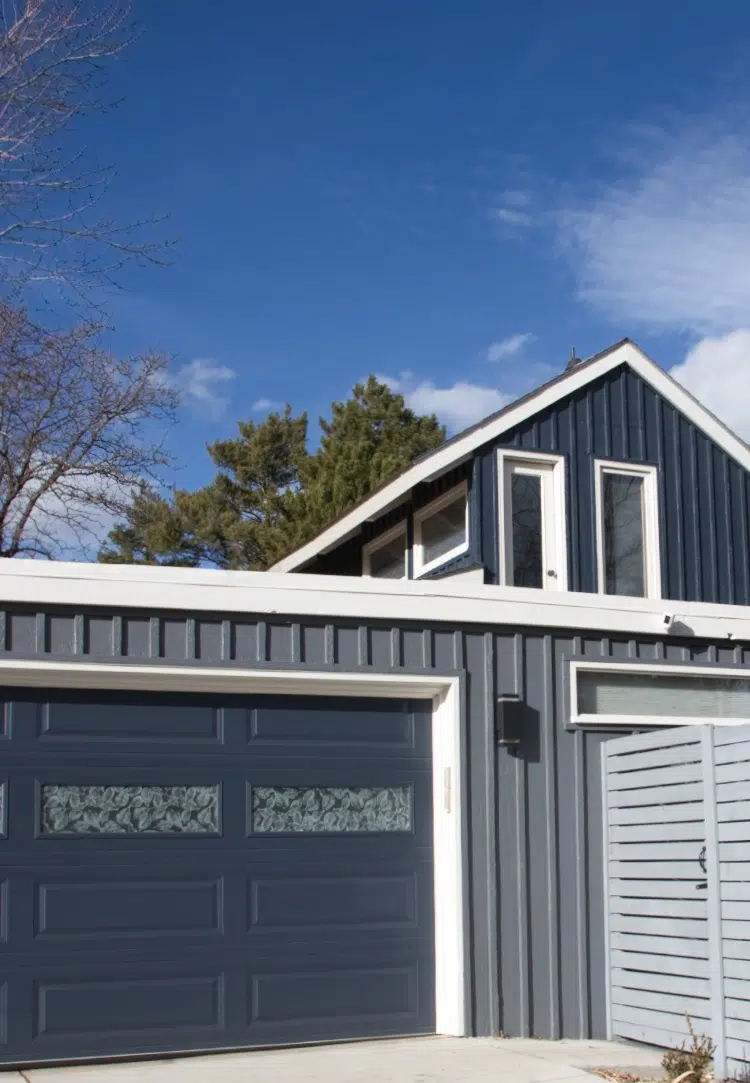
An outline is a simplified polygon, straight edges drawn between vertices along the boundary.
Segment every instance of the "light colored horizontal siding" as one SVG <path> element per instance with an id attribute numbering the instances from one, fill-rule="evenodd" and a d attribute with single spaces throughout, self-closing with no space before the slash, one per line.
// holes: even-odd
<path id="1" fill-rule="evenodd" d="M 613 803 L 617 803 L 617 795 L 621 790 L 641 789 L 653 787 L 667 787 L 700 781 L 701 775 L 701 765 L 696 763 L 690 763 L 668 767 L 659 767 L 652 769 L 633 772 L 610 773 L 608 780 Z"/>
<path id="2" fill-rule="evenodd" d="M 697 861 L 701 848 L 695 841 L 663 843 L 657 842 L 651 843 L 646 842 L 634 843 L 611 843 L 609 849 L 611 860 L 657 861 L 664 862 L 664 872 L 667 872 L 667 863 L 674 861 L 693 861 L 697 876 L 701 875 Z M 728 853 L 723 859 L 729 861 L 738 859 L 733 855 Z"/>
<path id="3" fill-rule="evenodd" d="M 725 1021 L 725 1029 L 727 1037 L 740 1040 L 746 1044 L 746 1052 L 750 1054 L 750 1020 L 746 1017 L 743 1019 L 736 1019 L 728 1016 Z"/>
<path id="4" fill-rule="evenodd" d="M 614 969 L 618 969 L 657 974 L 663 977 L 674 976 L 680 977 L 684 976 L 693 977 L 697 980 L 708 979 L 709 971 L 707 958 L 681 957 L 676 955 L 650 954 L 646 952 L 617 949 L 611 951 L 611 964 Z"/>
<path id="5" fill-rule="evenodd" d="M 667 867 L 664 862 L 629 860 L 610 860 L 610 876 L 619 879 L 633 878 L 642 880 L 647 879 L 662 880 L 668 875 L 671 879 L 696 882 L 703 876 L 700 868 L 696 868 L 695 854 L 692 854 L 689 859 L 681 861 L 670 861 Z"/>
<path id="6" fill-rule="evenodd" d="M 721 904 L 721 910 L 722 918 L 732 921 L 750 921 L 750 901 L 746 900 L 733 901 L 723 900 Z"/>
<path id="7" fill-rule="evenodd" d="M 741 761 L 737 762 L 730 762 L 717 765 L 715 769 L 716 773 L 717 788 L 719 788 L 724 784 L 734 782 L 747 782 L 750 778 L 750 761 Z"/>
<path id="8" fill-rule="evenodd" d="M 727 998 L 732 998 L 746 1002 L 750 1002 L 750 973 L 747 973 L 747 979 L 725 977 L 724 991 Z M 750 1003 L 745 1003 L 743 1011 L 746 1016 L 750 1010 Z"/>
<path id="9" fill-rule="evenodd" d="M 613 1003 L 612 1012 L 614 1020 L 626 1023 L 633 1023 L 638 1024 L 662 1031 L 667 1031 L 687 1037 L 688 1033 L 687 1023 L 685 1015 L 678 1012 L 669 1012 L 656 1009 L 621 1005 Z M 693 1025 L 696 1030 L 706 1033 L 709 1023 L 708 1014 L 700 1015 L 696 1013 L 692 1018 Z M 665 999 L 661 998 L 662 1008 L 665 1003 Z"/>
<path id="10" fill-rule="evenodd" d="M 619 790 L 609 795 L 609 808 L 626 807 L 661 806 L 665 804 L 701 801 L 703 797 L 703 788 L 701 783 L 693 782 L 664 787 L 657 785 L 642 789 L 624 790 Z"/>
<path id="11" fill-rule="evenodd" d="M 696 888 L 695 884 L 689 881 L 658 879 L 611 879 L 609 889 L 611 897 L 630 897 L 663 900 L 677 899 L 694 900 L 699 899 L 705 901 L 705 890 L 702 894 Z"/>
<path id="12" fill-rule="evenodd" d="M 718 823 L 718 837 L 719 843 L 734 842 L 740 841 L 748 845 L 749 857 L 750 855 L 750 821 L 744 820 L 735 820 L 737 821 L 724 822 Z"/>
<path id="13" fill-rule="evenodd" d="M 641 824 L 653 825 L 657 817 L 659 824 L 675 822 L 698 821 L 702 826 L 704 818 L 702 801 L 694 801 L 655 806 L 611 807 L 609 811 L 609 818 L 610 826 L 614 825 Z M 732 808 L 731 803 L 721 807 L 728 809 Z"/>
<path id="14" fill-rule="evenodd" d="M 610 828 L 610 841 L 631 843 L 648 842 L 690 841 L 703 843 L 705 836 L 704 824 L 700 821 L 689 822 L 613 825 Z"/>
<path id="15" fill-rule="evenodd" d="M 729 882 L 744 882 L 748 879 L 747 861 L 724 861 L 720 863 L 720 878 L 722 883 Z"/>
<path id="16" fill-rule="evenodd" d="M 613 1010 L 616 1014 L 619 1008 L 624 1006 L 639 1009 L 651 1009 L 657 1011 L 662 1011 L 668 1003 L 671 1010 L 678 1012 L 682 1015 L 686 1013 L 693 1018 L 709 1019 L 710 1015 L 710 1008 L 707 996 L 699 997 L 673 993 L 666 997 L 663 992 L 642 990 L 619 986 L 612 991 Z"/>
<path id="17" fill-rule="evenodd" d="M 725 960 L 739 960 L 750 961 L 750 942 L 746 939 L 731 939 L 725 938 L 723 941 L 723 952 Z"/>
<path id="18" fill-rule="evenodd" d="M 666 974 L 659 971 L 627 969 L 613 967 L 612 974 L 613 987 L 617 987 L 622 1002 L 621 994 L 623 990 L 646 991 L 659 994 L 663 1001 L 664 994 L 670 994 L 707 999 L 709 995 L 709 984 L 705 977 Z"/>
<path id="19" fill-rule="evenodd" d="M 613 932 L 621 932 L 681 939 L 686 938 L 706 939 L 708 935 L 707 922 L 703 920 L 696 920 L 666 917 L 644 916 L 631 916 L 612 913 L 610 917 L 610 927 Z"/>
<path id="20" fill-rule="evenodd" d="M 744 726 L 742 730 L 735 731 L 735 741 L 723 743 L 718 740 L 719 734 L 715 736 L 715 748 L 714 757 L 716 766 L 738 761 L 750 761 L 750 736 L 748 736 L 747 730 Z"/>
<path id="21" fill-rule="evenodd" d="M 621 915 L 634 916 L 685 918 L 707 920 L 707 907 L 706 902 L 697 897 L 693 899 L 657 899 L 622 897 L 612 897 L 610 907 L 612 913 Z"/>
<path id="22" fill-rule="evenodd" d="M 701 764 L 701 749 L 699 744 L 692 743 L 684 746 L 661 749 L 651 749 L 625 755 L 617 755 L 609 757 L 607 765 L 608 774 L 611 776 L 617 773 L 628 772 L 659 767 L 669 767 L 681 764 L 690 763 Z M 700 768 L 697 769 L 696 778 L 700 773 Z"/>
<path id="23" fill-rule="evenodd" d="M 698 745 L 700 739 L 693 728 L 687 727 L 674 729 L 664 729 L 630 736 L 609 742 L 605 748 L 605 754 L 608 760 L 625 758 L 640 751 L 667 748 L 673 748 L 684 745 Z"/>
<path id="24" fill-rule="evenodd" d="M 747 799 L 748 789 L 748 784 L 745 782 L 727 782 L 722 785 L 717 787 L 717 803 L 741 801 Z"/>
<path id="25" fill-rule="evenodd" d="M 750 800 L 725 802 L 718 805 L 717 810 L 717 816 L 719 823 L 737 820 L 750 820 Z"/>
<path id="26" fill-rule="evenodd" d="M 657 1028 L 652 1021 L 651 1025 L 618 1020 L 614 1020 L 615 1034 L 620 1037 L 633 1041 L 664 1048 L 672 1048 L 679 1047 L 688 1036 L 687 1031 Z"/>
<path id="27" fill-rule="evenodd" d="M 708 959 L 708 944 L 706 938 L 678 938 L 674 936 L 646 935 L 639 933 L 623 933 L 611 931 L 611 948 L 626 951 L 640 952 L 651 955 L 661 955 L 665 957 L 665 968 L 668 964 L 668 958 L 673 957 L 685 959 Z"/>

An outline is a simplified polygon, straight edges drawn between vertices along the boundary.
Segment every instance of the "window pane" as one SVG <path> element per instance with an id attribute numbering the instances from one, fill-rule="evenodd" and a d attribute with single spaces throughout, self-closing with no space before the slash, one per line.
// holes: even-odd
<path id="1" fill-rule="evenodd" d="M 90 835 L 113 834 L 219 834 L 219 786 L 124 786 L 102 785 L 42 785 L 41 790 L 41 833 L 58 835 L 83 834 Z"/>
<path id="2" fill-rule="evenodd" d="M 641 673 L 634 674 L 578 672 L 578 713 L 609 715 L 636 715 L 644 717 L 733 718 L 750 719 L 750 680 L 745 678 L 715 677 L 709 675 L 681 676 Z"/>
<path id="3" fill-rule="evenodd" d="M 611 594 L 643 597 L 645 593 L 643 522 L 643 478 L 606 472 L 602 476 L 605 583 L 606 593 Z"/>
<path id="4" fill-rule="evenodd" d="M 421 539 L 423 550 L 423 563 L 427 564 L 458 547 L 466 542 L 466 497 L 462 495 L 421 522 Z"/>
<path id="5" fill-rule="evenodd" d="M 402 579 L 405 575 L 405 535 L 403 534 L 371 552 L 369 558 L 371 577 L 393 579 Z"/>
<path id="6" fill-rule="evenodd" d="M 513 566 L 513 585 L 539 588 L 543 587 L 542 510 L 542 480 L 540 476 L 514 472 L 511 476 L 512 552 Z"/>
<path id="7" fill-rule="evenodd" d="M 252 830 L 263 833 L 365 833 L 406 832 L 412 829 L 412 803 L 410 786 L 379 787 L 296 787 L 252 786 Z"/>

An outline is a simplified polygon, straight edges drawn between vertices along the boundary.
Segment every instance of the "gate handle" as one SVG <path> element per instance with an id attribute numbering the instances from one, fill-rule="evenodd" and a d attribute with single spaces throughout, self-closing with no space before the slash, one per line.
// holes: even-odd
<path id="1" fill-rule="evenodd" d="M 707 875 L 707 865 L 706 856 L 707 852 L 705 844 L 701 850 L 698 858 L 698 862 L 703 873 Z"/>

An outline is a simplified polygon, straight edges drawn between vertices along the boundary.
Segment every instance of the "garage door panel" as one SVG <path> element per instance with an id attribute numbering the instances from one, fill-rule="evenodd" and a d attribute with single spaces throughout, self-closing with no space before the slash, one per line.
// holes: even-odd
<path id="1" fill-rule="evenodd" d="M 431 740 L 428 704 L 262 697 L 198 697 L 193 713 L 182 710 L 195 697 L 125 697 L 119 714 L 111 694 L 30 692 L 4 713 L 12 740 L 0 747 L 0 786 L 4 781 L 5 837 L 0 837 L 0 980 L 6 981 L 7 1044 L 0 1049 L 2 1063 L 402 1034 L 434 1031 L 434 913 Z M 151 724 L 149 741 L 139 738 Z"/>
<path id="2" fill-rule="evenodd" d="M 2 1056 L 9 1061 L 79 1058 L 178 1049 L 228 1048 L 299 1041 L 303 1032 L 307 1041 L 405 1033 L 426 1033 L 434 1029 L 433 970 L 416 952 L 410 957 L 399 944 L 386 945 L 376 962 L 370 952 L 333 949 L 279 960 L 273 953 L 249 966 L 233 953 L 197 953 L 187 962 L 156 958 L 145 961 L 119 958 L 116 970 L 107 956 L 92 964 L 73 959 L 54 965 L 17 967 L 8 983 L 6 1041 Z"/>

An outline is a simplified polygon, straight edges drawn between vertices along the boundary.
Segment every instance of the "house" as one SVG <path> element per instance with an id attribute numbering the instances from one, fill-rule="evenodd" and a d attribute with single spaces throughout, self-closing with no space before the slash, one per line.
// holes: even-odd
<path id="1" fill-rule="evenodd" d="M 669 899 L 649 885 L 703 877 L 699 851 L 672 870 L 647 838 L 630 852 L 614 840 L 602 795 L 602 747 L 614 735 L 698 722 L 733 726 L 750 718 L 750 449 L 631 343 L 624 340 L 458 436 L 419 461 L 267 574 L 10 561 L 1 563 L 0 689 L 0 1064 L 31 1063 L 419 1033 L 602 1037 L 609 1032 L 658 1044 L 681 1030 L 682 1018 L 645 1005 L 640 990 L 612 993 L 612 969 L 625 970 L 629 951 L 644 965 L 659 955 L 660 909 L 669 916 Z M 654 804 L 690 798 L 671 782 L 669 749 L 661 754 L 665 773 L 627 800 L 629 823 L 649 824 Z M 629 897 L 630 885 L 658 900 L 633 934 L 625 904 L 616 925 L 606 921 L 605 895 Z"/>

